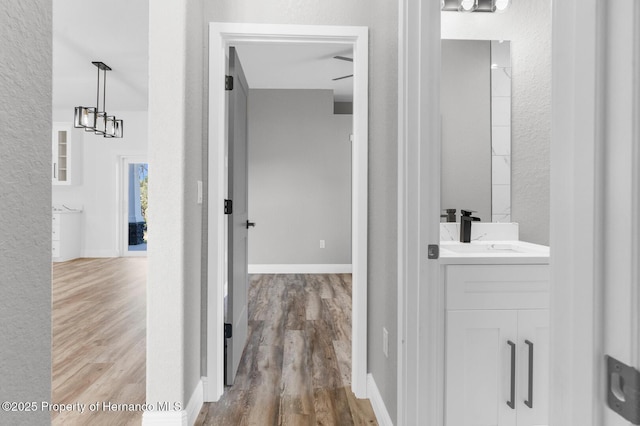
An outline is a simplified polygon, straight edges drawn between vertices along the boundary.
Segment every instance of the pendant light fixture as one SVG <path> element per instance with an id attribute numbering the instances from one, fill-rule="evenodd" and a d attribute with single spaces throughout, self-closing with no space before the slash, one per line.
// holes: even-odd
<path id="1" fill-rule="evenodd" d="M 511 0 L 441 0 L 441 11 L 474 12 L 503 12 L 510 6 Z"/>
<path id="2" fill-rule="evenodd" d="M 101 135 L 106 138 L 123 138 L 123 120 L 109 115 L 106 111 L 106 72 L 112 70 L 109 66 L 102 62 L 95 61 L 91 63 L 98 68 L 97 85 L 97 92 L 96 107 L 90 107 L 81 106 L 75 107 L 74 116 L 74 127 L 79 128 L 83 128 L 88 132 L 93 132 L 97 135 Z M 100 71 L 103 71 L 102 94 L 102 110 L 100 110 Z"/>

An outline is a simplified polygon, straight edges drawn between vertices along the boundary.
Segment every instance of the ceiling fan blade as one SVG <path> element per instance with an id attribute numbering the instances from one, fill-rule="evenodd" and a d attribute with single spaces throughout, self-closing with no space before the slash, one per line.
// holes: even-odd
<path id="1" fill-rule="evenodd" d="M 353 74 L 349 75 L 348 75 L 332 79 L 332 81 L 336 81 L 348 78 L 353 77 Z"/>
<path id="2" fill-rule="evenodd" d="M 353 62 L 353 58 L 346 57 L 344 56 L 338 56 L 340 55 L 332 57 L 335 59 L 351 62 Z"/>

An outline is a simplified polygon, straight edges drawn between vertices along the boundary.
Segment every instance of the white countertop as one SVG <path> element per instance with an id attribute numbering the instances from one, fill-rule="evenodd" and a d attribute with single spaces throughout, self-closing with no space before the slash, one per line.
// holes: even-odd
<path id="1" fill-rule="evenodd" d="M 75 206 L 59 205 L 56 205 L 52 206 L 52 213 L 55 214 L 80 213 L 84 210 L 83 209 L 82 206 Z"/>
<path id="2" fill-rule="evenodd" d="M 440 264 L 549 264 L 550 247 L 517 240 L 482 241 L 473 241 L 469 243 L 461 243 L 457 241 L 440 241 Z"/>

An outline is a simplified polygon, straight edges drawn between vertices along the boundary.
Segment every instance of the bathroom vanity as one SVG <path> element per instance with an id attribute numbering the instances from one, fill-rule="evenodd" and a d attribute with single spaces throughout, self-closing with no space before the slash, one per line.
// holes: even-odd
<path id="1" fill-rule="evenodd" d="M 440 249 L 441 281 L 445 298 L 445 425 L 450 426 L 476 425 L 527 426 L 548 424 L 549 322 L 549 248 L 512 239 L 488 239 L 498 236 L 515 237 L 508 225 L 514 225 L 517 236 L 517 224 L 487 224 L 476 228 L 471 244 L 454 241 L 441 241 Z M 460 224 L 448 224 L 442 227 L 454 227 Z M 491 233 L 493 225 L 498 233 Z M 446 228 L 442 235 L 446 239 Z"/>

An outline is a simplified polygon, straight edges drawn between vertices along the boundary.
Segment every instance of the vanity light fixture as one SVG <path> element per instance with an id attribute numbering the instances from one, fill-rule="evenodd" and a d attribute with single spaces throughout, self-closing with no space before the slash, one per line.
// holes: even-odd
<path id="1" fill-rule="evenodd" d="M 123 120 L 109 115 L 106 111 L 106 72 L 112 69 L 103 62 L 95 61 L 91 63 L 98 68 L 97 87 L 97 94 L 96 107 L 89 107 L 81 106 L 75 107 L 74 114 L 74 128 L 83 128 L 88 132 L 93 132 L 97 135 L 101 135 L 106 138 L 123 138 Z M 100 104 L 100 71 L 103 71 L 102 94 L 102 111 L 99 110 Z"/>
<path id="2" fill-rule="evenodd" d="M 510 6 L 511 0 L 441 0 L 441 11 L 474 12 L 503 12 Z"/>

